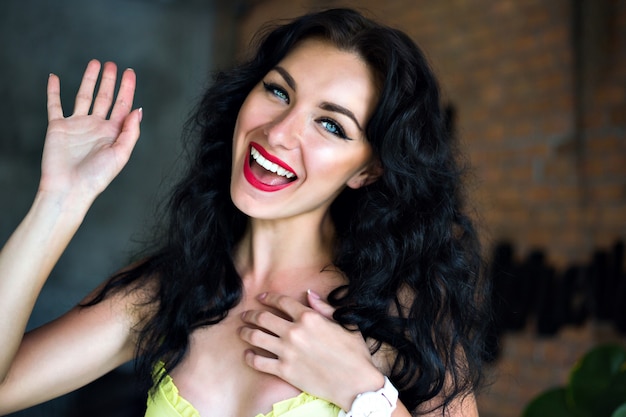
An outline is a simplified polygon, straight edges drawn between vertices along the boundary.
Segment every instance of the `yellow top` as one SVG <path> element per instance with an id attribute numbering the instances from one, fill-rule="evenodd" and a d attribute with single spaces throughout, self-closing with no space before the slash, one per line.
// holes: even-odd
<path id="1" fill-rule="evenodd" d="M 199 413 L 190 403 L 180 396 L 172 378 L 166 374 L 160 384 L 148 398 L 145 417 L 200 417 Z M 273 410 L 267 414 L 259 414 L 255 417 L 337 417 L 340 410 L 338 406 L 303 392 L 297 396 L 277 403 L 273 405 Z"/>

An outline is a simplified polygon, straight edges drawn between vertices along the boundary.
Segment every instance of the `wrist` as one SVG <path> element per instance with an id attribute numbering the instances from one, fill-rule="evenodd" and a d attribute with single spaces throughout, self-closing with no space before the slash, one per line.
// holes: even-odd
<path id="1" fill-rule="evenodd" d="M 25 218 L 30 226 L 37 231 L 41 239 L 45 240 L 46 236 L 54 241 L 59 240 L 61 241 L 69 239 L 65 235 L 73 235 L 83 221 L 90 206 L 80 199 L 68 195 L 38 191 L 35 197 L 32 205 Z"/>
<path id="2" fill-rule="evenodd" d="M 385 375 L 376 368 L 372 366 L 372 372 L 367 372 L 367 374 L 363 374 L 359 373 L 358 379 L 347 384 L 344 384 L 344 389 L 340 401 L 335 403 L 344 410 L 350 410 L 351 406 L 357 397 L 359 395 L 365 392 L 375 391 L 384 386 L 385 380 Z"/>
<path id="3" fill-rule="evenodd" d="M 362 392 L 356 395 L 349 408 L 342 408 L 339 417 L 390 417 L 397 405 L 398 397 L 398 390 L 393 386 L 388 378 L 384 375 L 384 382 L 381 388 L 371 391 Z M 348 410 L 347 412 L 343 410 Z"/>
<path id="4" fill-rule="evenodd" d="M 40 188 L 36 193 L 32 207 L 32 209 L 45 211 L 48 215 L 62 217 L 70 221 L 75 220 L 82 221 L 94 200 L 86 197 L 77 193 L 69 193 L 45 190 Z"/>

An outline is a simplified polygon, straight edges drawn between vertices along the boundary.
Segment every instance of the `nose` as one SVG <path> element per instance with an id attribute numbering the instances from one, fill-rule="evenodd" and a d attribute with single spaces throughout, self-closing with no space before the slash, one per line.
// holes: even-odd
<path id="1" fill-rule="evenodd" d="M 264 132 L 270 145 L 276 147 L 282 147 L 286 149 L 292 149 L 297 146 L 302 134 L 305 124 L 305 117 L 294 108 L 290 108 L 277 115 L 269 122 L 264 127 Z"/>

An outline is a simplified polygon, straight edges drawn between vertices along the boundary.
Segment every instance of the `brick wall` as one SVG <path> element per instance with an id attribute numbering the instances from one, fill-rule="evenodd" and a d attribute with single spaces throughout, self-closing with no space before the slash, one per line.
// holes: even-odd
<path id="1" fill-rule="evenodd" d="M 586 20 L 582 25 L 589 42 L 582 42 L 583 65 L 576 64 L 578 54 L 573 46 L 573 2 L 569 0 L 448 1 L 422 0 L 417 7 L 413 1 L 387 0 L 384 7 L 376 1 L 298 1 L 266 0 L 251 9 L 241 22 L 240 50 L 246 44 L 255 28 L 269 19 L 293 16 L 310 9 L 328 6 L 355 6 L 376 18 L 404 30 L 423 47 L 440 79 L 445 100 L 456 108 L 458 134 L 469 155 L 476 176 L 471 187 L 487 244 L 505 238 L 515 243 L 521 257 L 532 248 L 547 248 L 550 261 L 559 267 L 587 257 L 596 246 L 605 247 L 626 236 L 626 41 L 626 2 L 622 0 L 600 0 L 583 10 Z M 586 100 L 580 104 L 576 90 L 584 94 Z"/>
<path id="2" fill-rule="evenodd" d="M 478 404 L 481 417 L 519 417 L 525 406 L 537 395 L 549 388 L 566 385 L 572 367 L 583 355 L 593 347 L 605 343 L 626 343 L 623 337 L 618 336 L 612 327 L 602 323 L 588 322 L 579 327 L 570 326 L 560 331 L 558 337 L 537 337 L 531 326 L 524 332 L 510 333 L 502 339 L 502 356 L 494 365 L 487 368 L 487 379 L 489 383 L 478 396 Z"/>
<path id="3" fill-rule="evenodd" d="M 546 252 L 547 263 L 560 270 L 573 263 L 587 263 L 596 249 L 609 249 L 614 242 L 626 238 L 626 0 L 483 0 L 461 1 L 456 0 L 316 1 L 265 0 L 254 4 L 241 19 L 239 44 L 242 51 L 256 27 L 270 19 L 291 17 L 313 8 L 347 6 L 356 7 L 379 20 L 404 30 L 424 49 L 441 81 L 445 101 L 455 107 L 457 132 L 473 166 L 474 176 L 469 187 L 487 250 L 503 239 L 513 244 L 519 259 L 538 247 Z M 625 340 L 610 329 L 593 322 L 580 327 L 567 327 L 551 338 L 538 339 L 532 329 L 503 336 L 501 359 L 491 367 L 496 383 L 478 399 L 482 417 L 516 417 L 531 397 L 545 388 L 563 383 L 574 360 L 590 347 L 604 340 Z"/>

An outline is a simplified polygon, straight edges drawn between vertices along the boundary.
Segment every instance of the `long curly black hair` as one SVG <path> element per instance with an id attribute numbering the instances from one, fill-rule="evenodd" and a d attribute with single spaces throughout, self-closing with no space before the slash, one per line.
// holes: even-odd
<path id="1" fill-rule="evenodd" d="M 342 50 L 356 53 L 367 63 L 377 79 L 380 97 L 365 133 L 384 170 L 378 181 L 356 190 L 346 188 L 330 206 L 338 240 L 334 262 L 350 282 L 330 293 L 329 302 L 337 308 L 333 318 L 344 326 L 356 325 L 365 337 L 394 348 L 396 355 L 390 377 L 407 409 L 415 411 L 419 405 L 438 396 L 441 406 L 476 389 L 481 379 L 482 333 L 488 318 L 486 284 L 482 279 L 479 242 L 474 228 L 462 205 L 462 176 L 455 143 L 449 134 L 441 107 L 438 84 L 421 50 L 402 32 L 374 22 L 349 9 L 333 9 L 306 15 L 262 32 L 255 56 L 230 71 L 219 73 L 203 97 L 191 121 L 189 132 L 197 139 L 187 171 L 169 199 L 167 222 L 157 248 L 137 266 L 113 277 L 92 304 L 116 289 L 141 288 L 148 279 L 158 281 L 151 299 L 155 312 L 140 325 L 137 365 L 140 374 L 148 376 L 157 362 L 162 360 L 171 371 L 181 361 L 188 348 L 190 334 L 194 329 L 220 322 L 242 298 L 242 280 L 236 273 L 231 256 L 234 246 L 241 240 L 248 218 L 233 205 L 229 194 L 233 132 L 239 109 L 250 90 L 303 39 L 319 36 Z"/>

